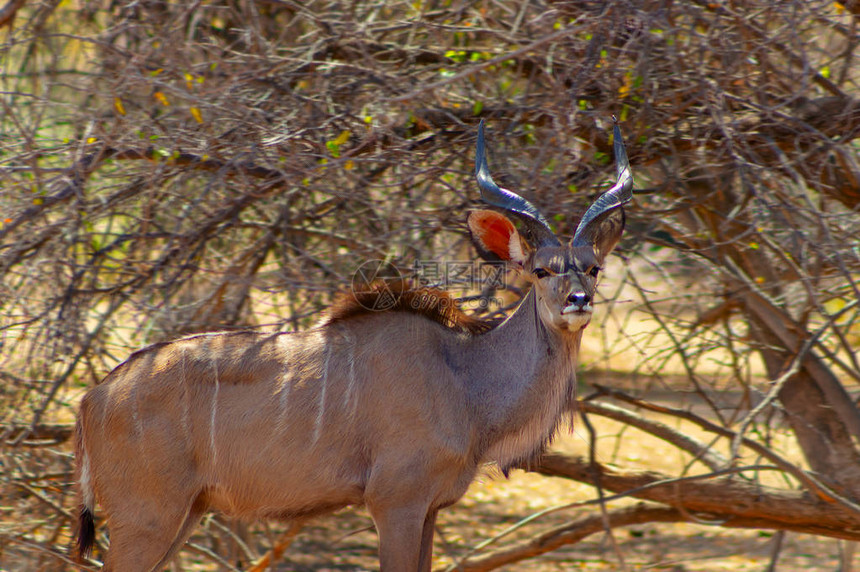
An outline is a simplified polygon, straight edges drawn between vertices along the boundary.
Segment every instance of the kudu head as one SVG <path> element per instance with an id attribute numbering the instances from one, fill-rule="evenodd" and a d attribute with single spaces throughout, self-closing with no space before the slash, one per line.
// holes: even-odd
<path id="1" fill-rule="evenodd" d="M 468 224 L 474 243 L 481 257 L 493 261 L 503 261 L 513 264 L 534 287 L 541 319 L 545 325 L 558 330 L 577 331 L 589 324 L 597 278 L 606 258 L 620 240 L 625 222 L 623 204 L 632 199 L 633 181 L 625 148 L 617 122 L 614 126 L 614 149 L 617 165 L 617 183 L 598 198 L 584 214 L 571 240 L 565 244 L 553 232 L 548 223 L 535 206 L 521 196 L 497 185 L 490 175 L 485 154 L 483 120 L 478 131 L 476 166 L 476 177 L 484 202 L 512 215 L 522 223 L 522 233 L 505 214 L 489 210 L 474 211 L 469 214 Z"/>

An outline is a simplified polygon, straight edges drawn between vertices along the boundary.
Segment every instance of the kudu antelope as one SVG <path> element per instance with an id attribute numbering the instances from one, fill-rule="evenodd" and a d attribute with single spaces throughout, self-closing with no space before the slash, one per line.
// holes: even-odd
<path id="1" fill-rule="evenodd" d="M 365 311 L 354 301 L 341 300 L 318 327 L 299 333 L 232 332 L 196 335 L 139 350 L 84 396 L 76 425 L 76 448 L 81 500 L 78 547 L 85 556 L 94 544 L 94 506 L 99 501 L 111 532 L 104 570 L 128 572 L 160 570 L 183 545 L 206 510 L 214 509 L 238 518 L 297 518 L 328 512 L 346 505 L 365 504 L 378 530 L 381 569 L 389 572 L 430 570 L 436 512 L 460 499 L 483 463 L 495 463 L 506 472 L 539 454 L 574 405 L 576 359 L 583 330 L 590 320 L 596 281 L 605 259 L 621 237 L 624 224 L 623 204 L 632 199 L 632 178 L 618 125 L 613 129 L 618 181 L 587 210 L 569 243 L 560 242 L 536 207 L 520 196 L 496 185 L 488 172 L 482 124 L 477 139 L 476 177 L 484 202 L 520 220 L 522 232 L 502 213 L 478 209 L 467 216 L 473 241 L 483 258 L 507 261 L 531 283 L 531 289 L 510 317 L 492 328 L 439 304 L 418 312 L 405 302 L 385 312 Z"/>

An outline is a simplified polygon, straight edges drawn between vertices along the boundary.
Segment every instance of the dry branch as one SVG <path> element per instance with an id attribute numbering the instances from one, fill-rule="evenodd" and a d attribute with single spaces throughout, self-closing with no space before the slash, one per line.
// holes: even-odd
<path id="1" fill-rule="evenodd" d="M 27 0 L 9 0 L 0 10 L 0 29 L 7 25 L 11 26 L 18 11 L 23 7 Z"/>
<path id="2" fill-rule="evenodd" d="M 291 523 L 288 529 L 284 532 L 271 549 L 246 570 L 246 572 L 264 572 L 275 562 L 281 558 L 284 552 L 292 543 L 294 539 L 301 531 L 304 524 L 304 520 L 298 520 Z"/>
<path id="3" fill-rule="evenodd" d="M 632 490 L 631 497 L 661 503 L 698 516 L 703 520 L 719 521 L 721 526 L 746 528 L 752 526 L 793 531 L 860 541 L 860 513 L 835 503 L 816 500 L 804 491 L 793 491 L 768 487 L 734 477 L 698 478 L 694 480 L 678 479 L 653 471 L 624 470 L 604 465 L 593 467 L 583 458 L 558 454 L 548 454 L 543 456 L 535 471 L 546 475 L 564 477 L 588 484 L 596 484 L 593 471 L 599 472 L 601 486 L 620 495 Z"/>
<path id="4" fill-rule="evenodd" d="M 585 400 L 579 403 L 579 408 L 587 413 L 593 413 L 641 430 L 664 440 L 682 450 L 687 452 L 713 470 L 724 468 L 728 465 L 728 460 L 713 448 L 658 421 L 650 420 L 638 415 L 631 411 L 608 404 Z"/>
<path id="5" fill-rule="evenodd" d="M 467 572 L 484 572 L 545 554 L 566 545 L 576 544 L 590 535 L 604 531 L 604 517 L 599 514 L 590 514 L 578 518 L 568 523 L 538 534 L 531 538 L 491 552 L 468 557 L 445 569 Z M 731 528 L 753 528 L 793 530 L 789 527 L 782 527 L 767 519 L 755 516 L 740 516 L 734 513 L 718 512 L 710 512 L 699 515 L 692 513 L 685 507 L 676 508 L 648 502 L 640 502 L 634 505 L 607 511 L 607 517 L 612 528 L 651 523 L 702 522 L 699 516 L 718 522 L 720 526 Z M 839 534 L 837 537 L 852 540 L 860 540 L 860 527 L 850 531 L 828 531 Z M 816 534 L 823 533 L 816 527 L 812 526 L 798 531 Z M 860 524 L 860 519 L 856 519 L 854 525 Z M 578 468 L 570 474 L 580 473 Z M 712 502 L 712 506 L 720 504 Z M 721 510 L 726 505 L 720 505 Z M 567 466 L 565 472 L 571 467 Z"/>
<path id="6" fill-rule="evenodd" d="M 60 561 L 66 570 L 71 569 L 81 570 L 87 572 L 95 572 L 97 568 L 83 564 L 71 558 L 64 553 L 59 551 L 54 546 L 47 546 L 41 543 L 33 541 L 2 534 L 0 540 L 25 547 L 38 553 L 47 555 L 56 560 Z"/>
<path id="7" fill-rule="evenodd" d="M 581 517 L 561 526 L 540 534 L 526 541 L 482 555 L 471 556 L 443 570 L 469 572 L 484 572 L 541 555 L 567 545 L 574 544 L 593 534 L 604 531 L 604 517 L 598 513 Z M 684 513 L 676 509 L 645 503 L 640 503 L 633 506 L 608 511 L 607 516 L 610 524 L 613 528 L 647 523 L 664 522 L 683 522 L 689 519 Z"/>
<path id="8" fill-rule="evenodd" d="M 849 499 L 841 496 L 814 477 L 786 459 L 771 448 L 757 441 L 739 435 L 731 430 L 716 424 L 692 412 L 649 402 L 629 395 L 622 391 L 610 389 L 596 384 L 599 394 L 609 396 L 647 410 L 672 416 L 692 422 L 705 430 L 738 442 L 774 464 L 782 470 L 795 478 L 822 501 L 827 502 L 838 502 L 850 510 L 853 510 L 859 506 Z M 599 406 L 594 413 L 601 414 Z"/>
<path id="9" fill-rule="evenodd" d="M 8 426 L 0 426 L 0 433 L 5 439 L 5 444 L 8 446 L 16 445 L 27 447 L 33 447 L 54 446 L 67 442 L 71 437 L 73 432 L 74 426 L 70 424 L 39 424 L 34 427 Z M 26 434 L 26 438 L 21 438 L 22 434 Z"/>

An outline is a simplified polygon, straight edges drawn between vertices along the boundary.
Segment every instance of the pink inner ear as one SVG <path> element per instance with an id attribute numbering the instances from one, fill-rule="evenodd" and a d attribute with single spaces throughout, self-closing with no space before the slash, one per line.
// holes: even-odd
<path id="1" fill-rule="evenodd" d="M 503 260 L 511 260 L 511 236 L 518 233 L 512 222 L 504 216 L 492 211 L 474 211 L 469 218 L 469 225 L 474 235 L 485 249 L 493 253 Z"/>

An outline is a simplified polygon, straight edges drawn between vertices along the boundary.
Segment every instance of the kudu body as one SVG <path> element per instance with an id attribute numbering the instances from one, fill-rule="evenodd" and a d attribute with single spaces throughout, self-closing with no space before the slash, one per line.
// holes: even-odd
<path id="1" fill-rule="evenodd" d="M 111 540 L 104 567 L 112 572 L 156 571 L 167 564 L 209 508 L 240 518 L 295 518 L 327 512 L 349 504 L 366 504 L 378 530 L 381 569 L 390 572 L 429 571 L 436 511 L 459 500 L 483 463 L 496 462 L 504 471 L 539 454 L 574 404 L 576 359 L 584 326 L 588 325 L 598 269 L 621 235 L 624 217 L 621 205 L 632 197 L 632 180 L 617 124 L 614 137 L 620 181 L 589 209 L 570 243 L 561 244 L 538 211 L 521 197 L 497 186 L 488 174 L 480 127 L 476 175 L 485 201 L 523 221 L 523 235 L 506 216 L 487 209 L 471 212 L 468 221 L 473 240 L 484 258 L 505 260 L 522 271 L 533 286 L 516 310 L 501 324 L 481 334 L 405 311 L 332 313 L 320 326 L 304 332 L 271 334 L 236 332 L 197 335 L 137 351 L 83 398 L 77 423 L 76 444 L 81 500 L 79 547 L 85 555 L 94 542 L 93 510 L 97 500 L 107 516 Z"/>

